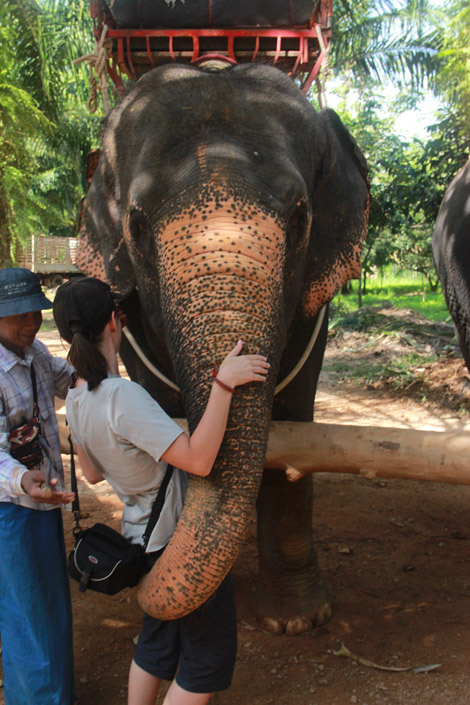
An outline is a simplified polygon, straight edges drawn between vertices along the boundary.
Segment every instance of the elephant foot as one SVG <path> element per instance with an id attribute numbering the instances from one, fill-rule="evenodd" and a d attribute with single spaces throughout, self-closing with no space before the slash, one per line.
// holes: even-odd
<path id="1" fill-rule="evenodd" d="M 332 617 L 333 595 L 320 570 L 314 544 L 312 528 L 312 512 L 313 490 L 311 476 L 303 478 L 293 485 L 286 481 L 284 472 L 264 471 L 257 503 L 258 517 L 257 533 L 259 552 L 259 580 L 257 592 L 257 612 L 267 630 L 279 634 L 296 635 L 311 631 L 315 627 L 323 625 Z"/>
<path id="2" fill-rule="evenodd" d="M 299 616 L 287 620 L 278 618 L 269 617 L 265 617 L 262 623 L 264 628 L 271 633 L 276 634 L 285 634 L 288 636 L 295 636 L 309 632 L 316 626 L 320 626 L 329 620 L 332 615 L 332 606 L 326 602 L 317 612 L 314 618 L 303 617 Z"/>
<path id="3" fill-rule="evenodd" d="M 332 610 L 333 596 L 325 580 L 320 577 L 311 591 L 298 591 L 294 588 L 279 590 L 275 593 L 270 585 L 267 590 L 265 586 L 260 586 L 258 592 L 258 614 L 262 621 L 263 627 L 272 634 L 285 634 L 290 637 L 310 632 L 313 628 L 321 626 L 330 620 L 332 616 Z"/>

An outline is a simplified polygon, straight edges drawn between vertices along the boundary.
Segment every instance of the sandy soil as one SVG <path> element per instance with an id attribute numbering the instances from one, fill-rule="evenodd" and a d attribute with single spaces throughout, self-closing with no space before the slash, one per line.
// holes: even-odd
<path id="1" fill-rule="evenodd" d="M 339 474 L 322 474 L 315 477 L 316 496 L 312 520 L 317 540 L 320 564 L 336 595 L 333 619 L 326 625 L 300 637 L 274 636 L 265 632 L 254 616 L 253 598 L 257 569 L 256 529 L 254 520 L 234 569 L 239 615 L 239 641 L 238 660 L 232 688 L 212 698 L 214 705 L 409 705 L 468 705 L 470 688 L 470 644 L 465 632 L 470 623 L 470 534 L 469 517 L 470 487 L 412 481 L 370 480 Z M 393 426 L 437 430 L 470 431 L 465 369 L 459 357 L 444 358 L 423 373 L 426 383 L 435 380 L 425 405 L 412 396 L 416 383 L 405 395 L 383 387 L 358 387 L 335 371 L 334 364 L 342 355 L 353 363 L 358 356 L 388 353 L 361 349 L 360 339 L 331 341 L 317 397 L 316 422 Z M 72 584 L 78 705 L 113 705 L 125 701 L 127 673 L 133 650 L 133 640 L 139 633 L 141 614 L 131 590 L 110 598 L 92 593 L 80 594 L 76 584 Z M 93 489 L 80 479 L 81 507 L 85 526 L 99 520 L 119 528 L 120 506 L 106 482 Z M 40 335 L 56 355 L 65 353 L 52 332 Z M 335 654 L 342 643 L 356 656 L 370 661 L 362 662 Z M 65 513 L 67 544 L 72 545 L 73 517 Z M 453 387 L 454 403 L 444 402 L 443 385 Z M 418 672 L 409 669 L 438 665 L 437 669 Z"/>

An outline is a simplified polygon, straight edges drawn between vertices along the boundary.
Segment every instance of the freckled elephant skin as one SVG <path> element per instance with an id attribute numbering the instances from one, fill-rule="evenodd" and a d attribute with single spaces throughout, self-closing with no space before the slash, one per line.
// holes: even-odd
<path id="1" fill-rule="evenodd" d="M 244 351 L 267 354 L 272 366 L 266 383 L 237 388 L 234 395 L 226 435 L 211 475 L 207 479 L 191 478 L 185 509 L 166 551 L 139 587 L 139 603 L 151 614 L 167 620 L 188 613 L 209 597 L 233 564 L 256 504 L 258 510 L 260 562 L 260 612 L 271 630 L 298 633 L 330 617 L 332 596 L 317 566 L 311 527 L 312 496 L 311 477 L 289 488 L 282 473 L 262 474 L 270 418 L 310 421 L 326 337 L 326 318 L 316 345 L 299 376 L 274 398 L 274 386 L 297 362 L 313 330 L 318 311 L 347 279 L 358 275 L 368 207 L 367 167 L 360 151 L 333 111 L 316 113 L 292 81 L 276 69 L 260 65 L 240 66 L 217 72 L 173 64 L 150 71 L 110 114 L 103 139 L 103 153 L 85 202 L 79 266 L 87 273 L 105 277 L 123 302 L 131 331 L 151 361 L 180 386 L 180 395 L 152 377 L 124 340 L 121 355 L 132 378 L 144 385 L 172 416 L 187 416 L 191 432 L 200 420 L 209 393 L 213 370 L 240 337 L 245 341 Z"/>
<path id="2" fill-rule="evenodd" d="M 446 303 L 453 320 L 461 350 L 467 367 L 470 372 L 470 161 L 469 161 L 453 179 L 446 192 L 437 217 L 432 238 L 432 246 L 435 265 L 441 284 Z"/>

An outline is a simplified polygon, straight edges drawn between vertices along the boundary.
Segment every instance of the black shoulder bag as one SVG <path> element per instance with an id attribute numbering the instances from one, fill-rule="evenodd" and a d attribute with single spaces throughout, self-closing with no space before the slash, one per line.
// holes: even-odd
<path id="1" fill-rule="evenodd" d="M 87 588 L 104 594 L 113 595 L 125 588 L 136 586 L 145 569 L 146 557 L 146 548 L 152 532 L 159 518 L 165 499 L 166 491 L 173 472 L 173 466 L 168 465 L 165 476 L 154 501 L 149 519 L 143 537 L 143 545 L 132 543 L 112 528 L 104 524 L 98 523 L 87 529 L 81 530 L 79 524 L 78 492 L 72 443 L 69 436 L 71 451 L 72 490 L 76 493 L 76 503 L 72 506 L 75 516 L 75 548 L 70 552 L 68 560 L 68 574 L 79 583 L 80 591 L 85 592 Z"/>

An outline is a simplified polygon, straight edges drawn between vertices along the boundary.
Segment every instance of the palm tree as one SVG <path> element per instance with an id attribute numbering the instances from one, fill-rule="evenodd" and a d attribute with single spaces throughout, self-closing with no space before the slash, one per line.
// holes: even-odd
<path id="1" fill-rule="evenodd" d="M 470 34 L 470 7 L 467 0 L 454 0 L 446 7 L 446 18 L 450 17 L 450 22 L 444 25 L 442 49 L 439 56 L 442 62 L 442 67 L 436 79 L 435 85 L 438 93 L 450 107 L 449 114 L 456 116 L 462 121 L 467 142 L 467 154 L 470 141 L 470 65 L 469 60 Z M 442 21 L 442 12 L 440 17 Z"/>
<path id="2" fill-rule="evenodd" d="M 0 264 L 8 263 L 14 255 L 16 244 L 34 232 L 44 232 L 74 234 L 79 205 L 84 186 L 82 182 L 86 155 L 95 139 L 99 122 L 86 111 L 87 77 L 85 68 L 73 66 L 73 59 L 90 51 L 92 35 L 87 0 L 41 0 L 4 0 L 0 10 L 0 69 L 3 82 L 0 91 L 0 125 L 3 135 L 3 147 L 8 153 L 0 168 L 0 231 L 2 238 Z M 15 164 L 14 170 L 9 165 L 13 160 Z"/>
<path id="3" fill-rule="evenodd" d="M 0 128 L 1 132 L 0 153 L 0 262 L 2 266 L 11 264 L 17 240 L 25 237 L 32 222 L 41 210 L 37 201 L 30 193 L 30 188 L 37 164 L 31 153 L 31 140 L 40 132 L 46 134 L 51 128 L 51 124 L 37 106 L 36 102 L 29 92 L 20 86 L 21 80 L 18 71 L 17 56 L 21 54 L 25 44 L 16 43 L 16 17 L 8 14 L 5 4 L 0 9 Z"/>
<path id="4" fill-rule="evenodd" d="M 369 0 L 359 3 L 353 3 L 348 0 L 334 0 L 334 15 L 331 64 L 335 75 L 347 75 L 355 81 L 377 80 L 381 83 L 392 81 L 398 84 L 413 82 L 420 84 L 435 73 L 439 39 L 438 31 L 430 23 L 431 13 L 428 0 Z"/>

